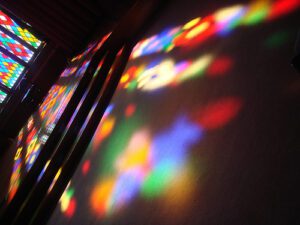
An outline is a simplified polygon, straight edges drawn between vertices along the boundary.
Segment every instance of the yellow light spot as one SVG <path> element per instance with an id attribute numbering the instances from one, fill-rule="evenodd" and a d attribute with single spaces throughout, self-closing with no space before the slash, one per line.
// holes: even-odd
<path id="1" fill-rule="evenodd" d="M 49 188 L 48 193 L 51 191 L 57 180 L 61 174 L 61 167 L 56 174 L 50 187 Z"/>
<path id="2" fill-rule="evenodd" d="M 236 6 L 227 7 L 219 10 L 214 14 L 216 22 L 220 23 L 225 22 L 229 20 L 241 10 L 243 9 L 243 6 L 241 5 L 234 5 Z"/>
<path id="3" fill-rule="evenodd" d="M 123 154 L 119 156 L 118 160 L 116 162 L 116 168 L 120 171 L 126 171 L 133 168 L 146 166 L 148 161 L 150 157 L 150 146 L 151 144 L 149 134 L 147 130 L 140 130 L 140 131 L 134 134 L 125 150 Z"/>
<path id="4" fill-rule="evenodd" d="M 210 54 L 207 54 L 199 58 L 190 65 L 192 66 L 190 66 L 179 75 L 179 79 L 180 81 L 185 80 L 197 75 L 201 75 L 204 71 L 209 65 L 211 62 L 213 58 L 214 57 Z"/>
<path id="5" fill-rule="evenodd" d="M 210 25 L 211 24 L 207 21 L 205 22 L 204 22 L 194 28 L 190 31 L 188 33 L 186 36 L 187 39 L 191 39 L 197 36 L 206 30 Z"/>
<path id="6" fill-rule="evenodd" d="M 69 193 L 68 194 L 68 189 L 70 185 L 70 181 L 62 196 L 61 197 L 59 203 L 60 201 L 61 211 L 64 212 L 67 210 L 71 199 Z"/>
<path id="7" fill-rule="evenodd" d="M 17 152 L 14 158 L 14 160 L 18 160 L 20 158 L 20 154 L 21 154 L 23 148 L 21 147 L 17 149 Z"/>
<path id="8" fill-rule="evenodd" d="M 120 81 L 120 83 L 124 83 L 128 81 L 129 77 L 129 73 L 128 75 L 127 73 L 123 75 Z"/>
<path id="9" fill-rule="evenodd" d="M 183 26 L 183 30 L 186 30 L 191 28 L 197 24 L 201 19 L 199 16 L 198 18 L 196 18 L 188 22 Z"/>
<path id="10" fill-rule="evenodd" d="M 66 211 L 69 205 L 70 199 L 67 195 L 65 191 L 60 200 L 61 207 L 61 211 L 64 212 Z"/>
<path id="11" fill-rule="evenodd" d="M 144 145 L 139 147 L 139 149 L 137 149 L 134 151 L 130 151 L 119 160 L 117 164 L 118 164 L 117 166 L 120 171 L 125 171 L 136 167 L 145 165 L 147 161 L 149 153 L 149 145 L 146 143 L 144 143 Z"/>

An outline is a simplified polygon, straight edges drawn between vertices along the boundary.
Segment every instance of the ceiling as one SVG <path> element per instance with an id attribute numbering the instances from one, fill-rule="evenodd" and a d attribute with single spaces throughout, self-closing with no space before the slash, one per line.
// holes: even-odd
<path id="1" fill-rule="evenodd" d="M 42 36 L 47 40 L 64 49 L 69 54 L 73 54 L 82 48 L 95 33 L 104 33 L 110 30 L 124 14 L 133 4 L 136 0 L 63 0 L 13 0 L 1 0 L 0 4 L 8 10 L 31 25 Z"/>

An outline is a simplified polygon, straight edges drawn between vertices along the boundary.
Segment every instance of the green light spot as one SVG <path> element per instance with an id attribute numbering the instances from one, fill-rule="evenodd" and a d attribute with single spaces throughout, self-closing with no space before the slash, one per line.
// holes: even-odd
<path id="1" fill-rule="evenodd" d="M 125 149 L 131 137 L 136 130 L 140 125 L 141 124 L 140 120 L 140 116 L 136 112 L 135 116 L 120 122 L 120 124 L 115 130 L 111 136 L 106 140 L 108 141 L 107 145 L 103 151 L 103 159 L 101 163 L 102 164 L 100 168 L 101 174 L 102 175 L 106 176 L 114 173 L 115 171 L 115 165 L 116 161 L 119 156 Z"/>
<path id="2" fill-rule="evenodd" d="M 289 38 L 289 33 L 285 31 L 280 31 L 278 32 L 277 32 L 268 37 L 266 41 L 265 42 L 265 46 L 269 48 L 281 47 Z"/>
<path id="3" fill-rule="evenodd" d="M 262 8 L 252 13 L 251 15 L 247 16 L 243 22 L 244 25 L 255 25 L 261 22 L 265 19 L 268 14 L 268 8 L 266 7 L 264 8 Z"/>
<path id="4" fill-rule="evenodd" d="M 136 89 L 137 85 L 137 81 L 135 80 L 134 80 L 130 82 L 127 88 L 128 91 L 131 92 L 132 92 Z"/>
<path id="5" fill-rule="evenodd" d="M 148 176 L 143 184 L 142 189 L 141 191 L 143 196 L 147 198 L 153 198 L 158 196 L 163 192 L 164 192 L 167 186 L 174 177 L 176 173 L 175 167 L 174 163 L 168 162 L 165 161 L 156 167 L 149 176 Z"/>

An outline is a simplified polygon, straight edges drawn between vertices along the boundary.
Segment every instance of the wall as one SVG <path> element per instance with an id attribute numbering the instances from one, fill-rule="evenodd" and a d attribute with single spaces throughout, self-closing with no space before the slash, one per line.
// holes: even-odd
<path id="1" fill-rule="evenodd" d="M 134 50 L 132 57 L 104 119 L 101 123 L 80 166 L 60 202 L 49 224 L 218 224 L 291 224 L 297 215 L 295 198 L 297 191 L 296 183 L 299 140 L 298 135 L 300 117 L 299 105 L 300 83 L 299 76 L 290 65 L 294 42 L 299 24 L 299 0 L 261 1 L 243 1 L 201 2 L 194 0 L 178 0 L 173 2 L 149 32 L 146 40 L 141 41 Z"/>

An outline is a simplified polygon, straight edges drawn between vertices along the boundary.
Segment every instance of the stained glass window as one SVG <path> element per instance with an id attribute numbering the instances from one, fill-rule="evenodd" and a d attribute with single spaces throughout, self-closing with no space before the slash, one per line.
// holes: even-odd
<path id="1" fill-rule="evenodd" d="M 41 44 L 42 42 L 29 31 L 28 30 L 21 27 L 11 18 L 1 10 L 0 11 L 0 26 L 7 29 L 8 30 L 12 33 L 19 37 L 26 42 L 31 45 L 35 48 L 38 48 Z"/>
<path id="2" fill-rule="evenodd" d="M 32 57 L 34 53 L 34 52 L 30 50 L 26 47 L 17 41 L 12 38 L 1 31 L 0 32 L 0 45 L 7 50 L 22 60 L 26 62 L 28 62 Z"/>
<path id="3" fill-rule="evenodd" d="M 24 69 L 24 67 L 6 55 L 4 53 L 0 52 L 0 83 L 9 88 L 12 88 L 16 82 L 23 71 Z"/>
<path id="4" fill-rule="evenodd" d="M 101 41 L 96 47 L 95 43 L 88 46 L 85 51 L 72 59 L 70 65 L 62 73 L 56 84 L 52 86 L 45 99 L 39 108 L 28 121 L 19 134 L 17 143 L 12 147 L 17 150 L 14 163 L 13 172 L 10 181 L 9 196 L 8 194 L 9 200 L 13 197 L 18 188 L 20 182 L 22 178 L 21 175 L 23 175 L 29 171 L 39 154 L 52 132 L 65 109 L 85 72 L 90 62 L 92 57 L 101 46 Z M 25 169 L 25 171 L 21 171 L 21 168 Z"/>
<path id="5" fill-rule="evenodd" d="M 1 103 L 5 104 L 3 103 L 9 98 L 7 98 L 15 89 L 20 79 L 25 73 L 30 66 L 37 53 L 41 50 L 40 46 L 44 43 L 40 40 L 27 29 L 28 25 L 24 23 L 11 18 L 8 13 L 4 10 L 0 8 L 0 83 L 1 99 Z"/>

